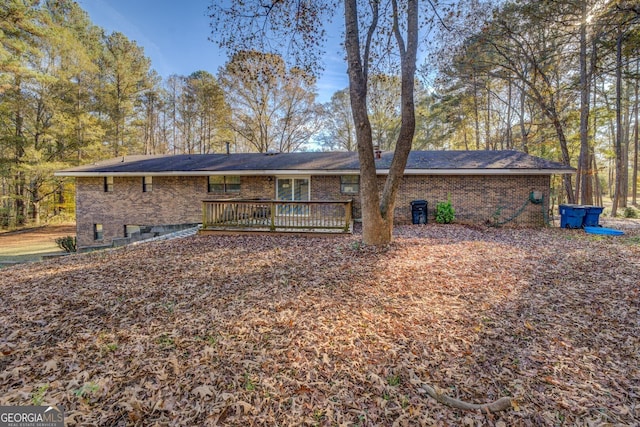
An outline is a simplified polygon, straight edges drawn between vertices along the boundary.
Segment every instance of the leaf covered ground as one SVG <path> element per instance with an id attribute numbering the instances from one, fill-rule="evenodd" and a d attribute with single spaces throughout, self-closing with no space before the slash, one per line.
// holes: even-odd
<path id="1" fill-rule="evenodd" d="M 640 230 L 631 230 L 623 237 L 592 236 L 578 230 L 517 230 L 428 225 L 397 228 L 394 243 L 382 249 L 361 246 L 358 235 L 329 238 L 305 238 L 286 236 L 200 236 L 79 255 L 3 269 L 0 284 L 0 405 L 58 404 L 65 407 L 67 425 L 367 425 L 550 425 L 639 425 L 640 416 Z M 485 403 L 508 395 L 514 408 L 494 414 L 466 412 L 439 403 L 422 392 L 425 383 L 448 395 L 471 403 Z"/>

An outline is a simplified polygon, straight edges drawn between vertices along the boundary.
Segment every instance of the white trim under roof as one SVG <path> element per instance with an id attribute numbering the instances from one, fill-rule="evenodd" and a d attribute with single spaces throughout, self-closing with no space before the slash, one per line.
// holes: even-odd
<path id="1" fill-rule="evenodd" d="M 214 176 L 218 175 L 233 176 L 294 176 L 298 175 L 321 176 L 360 175 L 360 170 L 252 170 L 234 171 L 230 170 L 224 171 L 176 171 L 154 172 L 115 172 L 103 171 L 99 172 L 87 171 L 63 171 L 55 172 L 53 176 L 64 177 L 102 177 L 106 176 L 123 177 L 158 176 Z M 406 169 L 403 175 L 523 175 L 552 175 L 575 174 L 576 170 L 558 169 Z M 388 175 L 389 169 L 377 169 L 377 175 Z"/>

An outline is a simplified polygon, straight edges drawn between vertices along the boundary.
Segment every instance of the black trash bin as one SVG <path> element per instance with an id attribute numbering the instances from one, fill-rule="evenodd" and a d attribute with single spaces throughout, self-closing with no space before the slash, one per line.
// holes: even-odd
<path id="1" fill-rule="evenodd" d="M 412 224 L 427 224 L 427 201 L 423 200 L 415 200 L 411 202 L 412 214 Z"/>

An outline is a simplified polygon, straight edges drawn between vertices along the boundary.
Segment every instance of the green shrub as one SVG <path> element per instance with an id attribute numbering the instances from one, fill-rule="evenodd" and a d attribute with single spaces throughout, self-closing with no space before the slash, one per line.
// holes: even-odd
<path id="1" fill-rule="evenodd" d="M 64 236 L 66 237 L 61 237 L 56 239 L 55 241 L 59 248 L 63 250 L 68 253 L 76 252 L 77 251 L 76 238 L 72 236 Z"/>
<path id="2" fill-rule="evenodd" d="M 442 224 L 447 224 L 452 222 L 455 218 L 455 210 L 451 203 L 451 198 L 449 194 L 446 202 L 438 202 L 436 205 L 436 215 L 435 219 L 437 223 Z"/>
<path id="3" fill-rule="evenodd" d="M 625 208 L 623 216 L 624 216 L 624 218 L 639 218 L 638 211 L 632 207 L 628 207 L 626 208 Z"/>

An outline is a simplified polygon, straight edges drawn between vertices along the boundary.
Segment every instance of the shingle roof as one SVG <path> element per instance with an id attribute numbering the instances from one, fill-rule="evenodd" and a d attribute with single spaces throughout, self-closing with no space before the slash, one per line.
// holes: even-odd
<path id="1" fill-rule="evenodd" d="M 146 175 L 190 175 L 231 174 L 239 175 L 304 173 L 313 175 L 347 173 L 358 173 L 360 169 L 357 152 L 296 152 L 272 154 L 252 153 L 221 154 L 145 156 L 128 156 L 64 170 L 55 174 L 59 176 Z M 482 174 L 486 173 L 541 174 L 574 173 L 574 169 L 565 165 L 516 151 L 411 151 L 404 174 Z M 383 152 L 381 159 L 376 159 L 377 171 L 382 174 L 387 174 L 394 152 Z"/>

